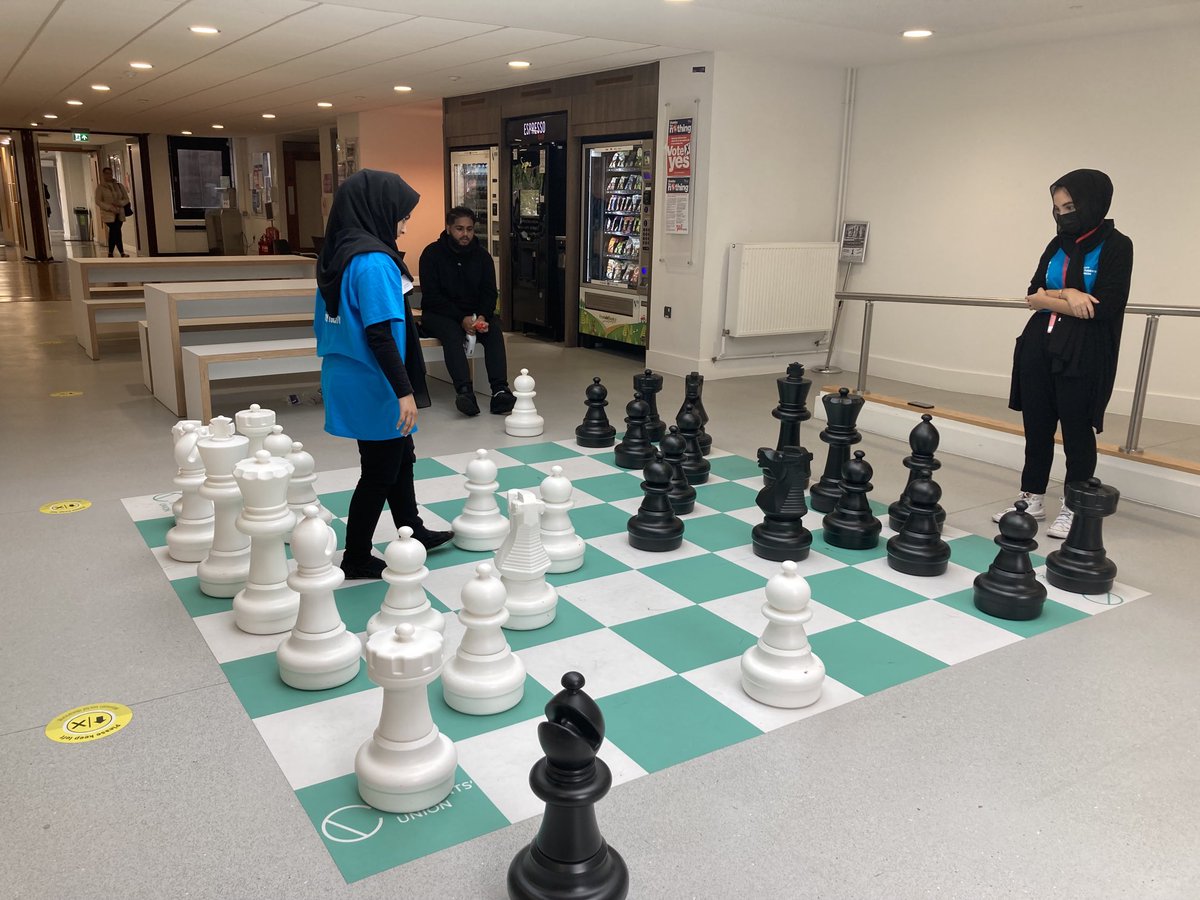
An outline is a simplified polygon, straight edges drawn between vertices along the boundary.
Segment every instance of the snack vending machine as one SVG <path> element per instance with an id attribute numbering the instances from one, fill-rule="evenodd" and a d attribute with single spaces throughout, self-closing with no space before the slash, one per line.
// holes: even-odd
<path id="1" fill-rule="evenodd" d="M 651 219 L 653 140 L 646 138 L 583 145 L 582 247 L 579 322 L 580 345 L 590 346 L 598 339 L 642 347 L 646 346 L 650 273 L 652 223 Z"/>
<path id="2" fill-rule="evenodd" d="M 467 150 L 451 150 L 450 158 L 451 206 L 464 206 L 473 210 L 476 215 L 476 236 L 492 256 L 499 280 L 500 233 L 499 227 L 499 146 L 493 146 L 488 148 Z"/>

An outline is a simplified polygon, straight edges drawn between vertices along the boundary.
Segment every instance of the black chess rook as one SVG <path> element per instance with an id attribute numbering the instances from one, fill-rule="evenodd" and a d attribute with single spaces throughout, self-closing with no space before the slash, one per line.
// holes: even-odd
<path id="1" fill-rule="evenodd" d="M 873 471 L 862 450 L 858 450 L 844 468 L 840 496 L 834 510 L 824 517 L 822 525 L 822 537 L 829 545 L 845 549 L 861 550 L 874 548 L 878 543 L 882 525 L 871 509 L 867 495 L 873 487 L 870 481 Z"/>
<path id="2" fill-rule="evenodd" d="M 825 467 L 819 481 L 811 486 L 809 502 L 813 509 L 825 513 L 833 512 L 842 492 L 840 487 L 843 468 L 850 458 L 850 447 L 862 440 L 855 424 L 865 402 L 861 395 L 851 393 L 848 388 L 842 387 L 837 394 L 826 394 L 821 398 L 826 414 L 826 426 L 818 437 L 829 446 Z"/>
<path id="3" fill-rule="evenodd" d="M 585 401 L 587 409 L 582 423 L 575 428 L 576 442 L 579 446 L 590 448 L 598 448 L 614 446 L 616 430 L 611 424 L 605 411 L 607 404 L 607 389 L 601 382 L 601 377 L 595 376 L 585 392 Z"/>
<path id="4" fill-rule="evenodd" d="M 684 524 L 675 513 L 669 497 L 672 468 L 659 453 L 644 469 L 644 480 L 641 484 L 644 496 L 638 512 L 627 521 L 627 532 L 630 545 L 637 549 L 652 552 L 664 552 L 678 549 L 683 542 Z"/>
<path id="5" fill-rule="evenodd" d="M 903 464 L 909 471 L 905 487 L 899 498 L 888 507 L 889 526 L 897 532 L 901 530 L 910 511 L 908 492 L 918 473 L 924 469 L 934 472 L 941 467 L 941 462 L 934 455 L 940 443 L 940 436 L 938 430 L 932 423 L 932 415 L 922 414 L 920 423 L 913 428 L 909 435 L 910 455 L 903 460 Z M 934 513 L 939 529 L 944 523 L 946 514 L 944 509 L 939 505 Z"/>
<path id="6" fill-rule="evenodd" d="M 1046 562 L 1046 578 L 1052 586 L 1075 593 L 1096 595 L 1111 592 L 1118 568 L 1107 556 L 1103 545 L 1102 520 L 1116 512 L 1120 495 L 1116 488 L 1102 484 L 1096 477 L 1085 481 L 1073 482 L 1065 486 L 1065 504 L 1074 514 L 1070 530 L 1061 548 L 1050 553 Z"/>
<path id="7" fill-rule="evenodd" d="M 1002 516 L 999 525 L 999 535 L 993 540 L 1001 548 L 987 571 L 977 576 L 973 583 L 973 600 L 976 608 L 988 615 L 1003 619 L 1021 621 L 1034 619 L 1041 615 L 1047 595 L 1046 586 L 1037 580 L 1029 554 L 1036 549 L 1037 522 L 1027 511 L 1027 503 L 1019 499 L 1013 509 Z"/>
<path id="8" fill-rule="evenodd" d="M 696 489 L 688 482 L 683 466 L 686 444 L 676 425 L 671 425 L 668 433 L 662 439 L 660 446 L 664 462 L 671 467 L 670 489 L 668 496 L 675 514 L 681 516 L 693 512 L 696 498 Z"/>
<path id="9" fill-rule="evenodd" d="M 653 459 L 656 451 L 646 436 L 645 426 L 648 408 L 640 393 L 636 393 L 626 408 L 626 429 L 623 439 L 614 449 L 614 461 L 617 466 L 628 469 L 642 469 Z"/>
<path id="10" fill-rule="evenodd" d="M 809 554 L 812 542 L 812 533 L 803 526 L 802 518 L 808 512 L 803 493 L 810 479 L 812 454 L 800 447 L 786 447 L 782 450 L 759 448 L 757 461 L 764 472 L 765 485 L 758 493 L 756 502 L 764 514 L 764 521 L 752 529 L 752 549 L 754 554 L 765 559 L 777 561 L 803 561 Z"/>
<path id="11" fill-rule="evenodd" d="M 894 570 L 911 575 L 925 577 L 936 577 L 946 572 L 951 554 L 950 546 L 942 539 L 935 517 L 935 510 L 941 495 L 941 489 L 932 479 L 930 470 L 921 470 L 910 488 L 910 512 L 902 530 L 887 542 L 887 564 Z"/>
<path id="12" fill-rule="evenodd" d="M 654 443 L 660 442 L 665 435 L 665 425 L 660 417 L 657 405 L 657 396 L 662 389 L 664 380 L 662 375 L 654 373 L 651 369 L 647 369 L 642 373 L 633 376 L 633 384 L 635 392 L 640 392 L 648 408 L 648 413 L 645 428 L 647 439 Z"/>

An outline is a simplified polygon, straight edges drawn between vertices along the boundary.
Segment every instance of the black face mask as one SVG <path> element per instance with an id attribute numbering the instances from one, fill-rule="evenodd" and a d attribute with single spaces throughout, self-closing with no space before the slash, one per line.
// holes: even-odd
<path id="1" fill-rule="evenodd" d="M 1082 232 L 1082 224 L 1078 212 L 1073 211 L 1055 215 L 1059 234 L 1068 237 L 1076 237 Z"/>

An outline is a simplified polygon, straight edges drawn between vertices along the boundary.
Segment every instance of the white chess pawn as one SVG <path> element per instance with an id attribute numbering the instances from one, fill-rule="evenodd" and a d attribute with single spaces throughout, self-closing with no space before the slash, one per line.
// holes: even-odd
<path id="1" fill-rule="evenodd" d="M 186 420 L 180 420 L 171 427 L 172 443 L 173 450 L 179 439 L 183 435 L 185 426 L 189 424 L 193 425 L 198 429 L 202 429 L 203 433 L 199 436 L 207 436 L 207 429 L 200 420 L 184 419 Z M 182 507 L 182 497 L 173 501 L 172 506 L 172 515 L 177 518 L 180 514 Z"/>
<path id="2" fill-rule="evenodd" d="M 379 610 L 368 622 L 366 628 L 368 636 L 405 622 L 443 633 L 445 628 L 445 617 L 433 608 L 423 587 L 423 582 L 430 572 L 424 564 L 427 556 L 426 548 L 413 537 L 413 528 L 404 525 L 399 530 L 397 539 L 390 542 L 384 553 L 387 566 L 382 576 L 389 586 Z"/>
<path id="3" fill-rule="evenodd" d="M 571 481 L 563 475 L 561 466 L 553 466 L 551 474 L 541 482 L 540 493 L 545 509 L 541 519 L 541 533 L 543 545 L 551 562 L 549 573 L 561 573 L 575 571 L 581 567 L 584 561 L 586 545 L 576 533 L 570 519 L 569 513 L 573 506 Z"/>
<path id="4" fill-rule="evenodd" d="M 253 459 L 258 451 L 262 449 L 265 438 L 271 433 L 272 428 L 276 423 L 276 415 L 273 411 L 263 408 L 256 403 L 251 405 L 248 409 L 237 412 L 234 416 L 238 432 L 249 438 L 249 445 L 247 451 L 247 458 Z"/>
<path id="5" fill-rule="evenodd" d="M 545 576 L 550 567 L 550 560 L 541 541 L 540 518 L 545 505 L 530 492 L 515 489 L 508 492 L 510 523 L 509 535 L 496 554 L 496 565 L 507 593 L 506 607 L 510 617 L 505 626 L 511 630 L 533 630 L 550 624 L 555 618 L 558 598 L 556 589 L 546 581 Z"/>
<path id="6" fill-rule="evenodd" d="M 811 651 L 804 625 L 813 617 L 809 604 L 812 595 L 807 581 L 797 573 L 795 561 L 784 561 L 781 572 L 770 579 L 765 589 L 767 599 L 761 610 L 769 622 L 757 644 L 746 650 L 741 659 L 742 685 L 748 695 L 767 705 L 784 708 L 799 708 L 811 705 L 819 699 L 825 675 L 824 663 Z"/>
<path id="7" fill-rule="evenodd" d="M 288 637 L 281 642 L 277 650 L 277 659 L 281 680 L 293 688 L 304 690 L 322 690 L 334 688 L 353 680 L 358 673 L 362 646 L 358 638 L 347 629 L 341 618 L 334 599 L 334 590 L 345 581 L 341 570 L 333 566 L 332 559 L 337 547 L 337 536 L 333 529 L 321 519 L 316 505 L 303 510 L 303 517 L 293 530 L 292 550 L 299 567 L 287 577 L 288 586 L 299 594 L 299 611 L 295 626 Z"/>
<path id="8" fill-rule="evenodd" d="M 293 443 L 290 437 L 283 433 L 283 425 L 276 424 L 271 427 L 270 433 L 266 435 L 263 441 L 263 446 L 272 456 L 283 458 L 289 454 Z"/>
<path id="9" fill-rule="evenodd" d="M 235 523 L 242 505 L 242 495 L 233 475 L 235 465 L 245 457 L 248 438 L 234 433 L 232 420 L 224 416 L 211 419 L 209 436 L 199 440 L 197 445 L 206 470 L 206 478 L 199 491 L 200 496 L 214 504 L 214 535 L 211 550 L 197 568 L 200 591 L 210 597 L 227 598 L 235 596 L 244 586 L 250 570 L 250 539 L 238 530 Z"/>
<path id="10" fill-rule="evenodd" d="M 502 545 L 509 531 L 509 525 L 500 511 L 495 496 L 498 487 L 496 466 L 485 449 L 479 449 L 466 468 L 466 488 L 468 495 L 462 513 L 452 521 L 453 543 L 458 548 L 471 551 L 495 551 Z"/>
<path id="11" fill-rule="evenodd" d="M 438 633 L 403 622 L 394 629 L 377 632 L 367 641 L 366 656 L 369 678 L 383 688 L 381 719 L 372 737 L 362 744 L 354 759 L 359 793 L 365 802 L 377 809 L 393 813 L 416 812 L 440 803 L 454 787 L 458 753 L 449 738 L 439 732 L 431 717 L 427 687 L 443 669 L 443 638 Z"/>
<path id="12" fill-rule="evenodd" d="M 526 669 L 521 659 L 512 653 L 501 628 L 510 617 L 505 607 L 506 593 L 503 583 L 496 577 L 491 563 L 482 563 L 476 567 L 476 576 L 465 584 L 461 593 L 462 607 L 457 616 L 466 630 L 454 657 L 447 661 L 442 676 L 444 699 L 451 708 L 469 715 L 490 715 L 505 711 L 517 705 L 523 697 Z"/>
<path id="13" fill-rule="evenodd" d="M 241 460 L 234 468 L 234 475 L 243 497 L 242 510 L 236 521 L 237 529 L 251 538 L 250 569 L 245 586 L 233 599 L 234 623 L 240 630 L 254 634 L 276 634 L 291 630 L 296 623 L 299 609 L 299 596 L 288 584 L 289 569 L 282 538 L 294 528 L 295 518 L 286 503 L 287 486 L 293 467 L 285 460 L 271 457 L 267 450 L 259 450 L 255 457 Z"/>
<path id="14" fill-rule="evenodd" d="M 331 511 L 324 507 L 316 493 L 315 484 L 317 477 L 315 473 L 315 463 L 311 454 L 305 451 L 301 442 L 292 442 L 290 449 L 284 457 L 292 465 L 294 470 L 288 486 L 288 507 L 299 518 L 308 506 L 313 505 L 317 507 L 319 516 L 327 523 L 332 523 L 334 517 Z M 289 535 L 284 541 L 290 541 Z"/>
<path id="15" fill-rule="evenodd" d="M 514 379 L 513 392 L 516 399 L 512 410 L 505 420 L 505 430 L 508 435 L 523 437 L 537 436 L 544 432 L 544 418 L 537 414 L 533 399 L 536 395 L 534 379 L 530 376 L 527 369 L 521 369 L 518 377 Z"/>
<path id="16" fill-rule="evenodd" d="M 205 480 L 205 467 L 197 446 L 200 439 L 209 432 L 191 421 L 183 423 L 183 430 L 174 448 L 178 471 L 173 483 L 181 490 L 180 510 L 175 515 L 176 524 L 166 534 L 168 554 L 171 558 L 183 562 L 200 562 L 206 557 L 212 545 L 214 533 L 214 503 L 198 494 Z"/>

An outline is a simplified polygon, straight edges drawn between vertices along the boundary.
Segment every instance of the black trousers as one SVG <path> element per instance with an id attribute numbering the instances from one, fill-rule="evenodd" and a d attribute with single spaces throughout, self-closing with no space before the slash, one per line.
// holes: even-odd
<path id="1" fill-rule="evenodd" d="M 397 529 L 407 525 L 420 534 L 424 529 L 416 501 L 414 478 L 415 450 L 412 436 L 383 441 L 358 441 L 361 466 L 361 474 L 351 499 L 347 524 L 345 556 L 362 559 L 371 555 L 373 534 L 386 501 Z"/>
<path id="2" fill-rule="evenodd" d="M 421 329 L 428 335 L 442 342 L 445 364 L 456 389 L 460 391 L 472 385 L 471 365 L 467 359 L 463 345 L 465 335 L 460 320 L 427 311 L 421 316 Z M 486 368 L 492 393 L 508 386 L 507 364 L 504 340 L 499 316 L 494 314 L 488 317 L 489 331 L 477 335 L 477 342 L 484 347 Z"/>
<path id="3" fill-rule="evenodd" d="M 1084 377 L 1067 377 L 1051 372 L 1051 362 L 1042 342 L 1026 339 L 1019 355 L 1019 372 L 1022 412 L 1026 443 L 1024 465 L 1020 490 L 1038 494 L 1046 493 L 1053 460 L 1055 431 L 1060 425 L 1067 464 L 1066 477 L 1067 483 L 1088 479 L 1094 475 L 1097 461 L 1096 437 L 1092 424 L 1095 379 Z"/>
<path id="4" fill-rule="evenodd" d="M 123 222 L 118 220 L 106 223 L 108 234 L 108 252 L 111 257 L 115 250 L 120 253 L 124 253 L 122 230 Z"/>

